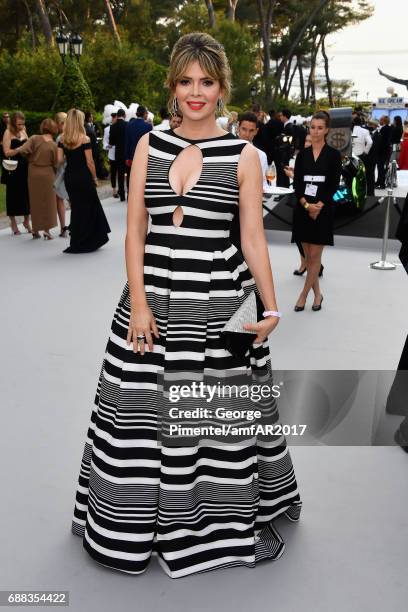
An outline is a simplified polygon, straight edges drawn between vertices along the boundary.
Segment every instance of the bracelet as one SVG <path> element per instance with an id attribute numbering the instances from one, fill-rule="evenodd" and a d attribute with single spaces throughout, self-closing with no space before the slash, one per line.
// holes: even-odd
<path id="1" fill-rule="evenodd" d="M 282 315 L 282 313 L 278 311 L 265 311 L 262 313 L 263 317 L 265 317 L 274 316 L 280 318 Z"/>

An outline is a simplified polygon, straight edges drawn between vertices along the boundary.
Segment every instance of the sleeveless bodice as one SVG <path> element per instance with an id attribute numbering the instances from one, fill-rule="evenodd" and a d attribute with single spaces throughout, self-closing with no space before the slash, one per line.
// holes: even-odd
<path id="1" fill-rule="evenodd" d="M 189 248 L 190 245 L 209 250 L 228 245 L 231 223 L 239 202 L 239 188 L 237 176 L 238 163 L 241 152 L 247 142 L 239 139 L 228 133 L 222 136 L 198 141 L 185 139 L 169 131 L 152 131 L 149 136 L 149 150 L 147 174 L 145 188 L 145 203 L 152 220 L 148 242 Z M 182 150 L 192 145 L 197 146 L 201 151 L 203 159 L 201 173 L 195 185 L 182 195 L 176 194 L 169 181 L 169 173 L 172 164 Z M 179 227 L 173 224 L 173 212 L 179 205 L 183 211 L 183 219 Z"/>

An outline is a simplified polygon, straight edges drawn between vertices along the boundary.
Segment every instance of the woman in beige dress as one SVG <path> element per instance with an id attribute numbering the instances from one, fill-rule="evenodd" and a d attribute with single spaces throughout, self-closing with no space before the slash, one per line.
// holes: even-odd
<path id="1" fill-rule="evenodd" d="M 57 146 L 53 139 L 58 130 L 56 123 L 50 119 L 46 119 L 41 122 L 40 130 L 41 134 L 30 137 L 25 144 L 12 151 L 11 155 L 18 154 L 27 155 L 29 164 L 28 179 L 33 238 L 41 238 L 39 233 L 42 229 L 44 239 L 49 240 L 53 238 L 49 230 L 57 225 L 57 208 L 55 192 L 53 186 L 57 164 Z"/>

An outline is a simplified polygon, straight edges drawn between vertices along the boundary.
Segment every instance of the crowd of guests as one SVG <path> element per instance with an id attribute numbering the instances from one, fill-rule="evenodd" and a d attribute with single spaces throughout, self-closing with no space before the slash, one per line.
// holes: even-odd
<path id="1" fill-rule="evenodd" d="M 52 229 L 60 223 L 60 236 L 65 237 L 69 229 L 70 245 L 63 252 L 68 253 L 83 253 L 95 250 L 107 242 L 110 230 L 96 190 L 96 169 L 93 154 L 93 143 L 86 130 L 84 112 L 72 108 L 68 113 L 58 113 L 54 119 L 46 118 L 41 123 L 39 133 L 29 137 L 26 131 L 24 113 L 16 112 L 9 117 L 3 115 L 1 139 L 3 163 L 2 168 L 2 182 L 6 187 L 6 212 L 10 219 L 10 224 L 14 235 L 21 235 L 16 219 L 17 216 L 24 216 L 23 226 L 33 239 L 41 238 L 40 231 L 45 240 L 53 240 Z M 65 225 L 65 200 L 69 201 L 71 215 L 69 228 Z"/>
<path id="2" fill-rule="evenodd" d="M 408 121 L 402 122 L 401 116 L 396 115 L 391 124 L 388 115 L 383 115 L 378 121 L 374 119 L 367 119 L 362 111 L 357 109 L 353 114 L 352 147 L 352 154 L 362 160 L 365 166 L 367 181 L 367 195 L 374 195 L 375 186 L 380 189 L 385 189 L 386 174 L 388 166 L 391 160 L 397 161 L 398 168 L 402 170 L 408 170 Z"/>
<path id="3" fill-rule="evenodd" d="M 126 193 L 129 189 L 129 180 L 133 159 L 137 144 L 142 136 L 152 130 L 165 130 L 178 128 L 182 121 L 182 116 L 179 112 L 170 116 L 167 108 L 160 108 L 160 114 L 161 122 L 154 126 L 152 122 L 148 120 L 148 110 L 145 106 L 139 105 L 136 112 L 136 117 L 126 121 L 126 114 L 123 108 L 111 114 L 111 124 L 105 127 L 103 138 L 103 148 L 107 151 L 110 168 L 110 178 L 114 196 L 124 202 L 127 198 Z"/>
<path id="4" fill-rule="evenodd" d="M 152 129 L 153 125 L 148 119 L 148 110 L 143 106 L 138 106 L 136 118 L 126 121 L 124 109 L 120 109 L 111 115 L 111 123 L 105 127 L 103 135 L 103 148 L 107 152 L 109 171 L 105 169 L 98 142 L 99 134 L 91 113 L 72 109 L 67 113 L 59 111 L 53 119 L 47 118 L 40 123 L 39 133 L 28 138 L 24 114 L 18 111 L 11 114 L 3 113 L 0 125 L 0 158 L 3 162 L 1 168 L 1 181 L 6 187 L 6 213 L 9 218 L 12 231 L 15 236 L 21 235 L 16 218 L 22 216 L 24 229 L 35 239 L 43 238 L 51 241 L 54 237 L 52 231 L 59 224 L 59 237 L 70 237 L 70 246 L 63 251 L 68 253 L 93 251 L 107 241 L 110 229 L 102 209 L 96 189 L 98 178 L 103 179 L 110 177 L 114 197 L 126 200 L 129 187 L 129 178 L 135 149 L 141 136 Z M 161 123 L 154 126 L 155 130 L 175 129 L 182 123 L 181 113 L 170 116 L 166 108 L 161 108 Z M 70 225 L 66 226 L 66 211 L 68 207 L 71 211 Z"/>
<path id="5" fill-rule="evenodd" d="M 312 311 L 321 311 L 323 298 L 320 290 L 319 279 L 323 274 L 322 255 L 325 245 L 333 245 L 333 213 L 332 198 L 339 186 L 342 166 L 340 153 L 328 145 L 326 140 L 330 125 L 330 115 L 325 112 L 319 112 L 314 114 L 308 127 L 291 122 L 291 113 L 287 108 L 279 112 L 269 111 L 269 118 L 265 118 L 263 111 L 256 104 L 251 110 L 238 115 L 235 122 L 228 122 L 227 129 L 234 130 L 237 136 L 254 144 L 258 152 L 264 183 L 264 191 L 268 192 L 268 183 L 264 180 L 268 177 L 270 164 L 274 164 L 276 168 L 276 182 L 278 187 L 288 187 L 292 179 L 295 196 L 295 202 L 293 219 L 292 240 L 298 247 L 301 258 L 299 269 L 294 270 L 295 275 L 302 276 L 306 271 L 306 277 L 304 286 L 294 307 L 296 313 L 304 310 L 309 293 L 313 291 L 314 295 Z M 239 226 L 239 212 L 233 219 L 231 237 L 233 243 L 240 249 Z M 292 157 L 296 158 L 293 166 Z"/>
<path id="6" fill-rule="evenodd" d="M 84 114 L 74 109 L 67 114 L 60 111 L 53 119 L 47 118 L 40 125 L 40 133 L 28 138 L 23 112 L 3 113 L 0 128 L 1 157 L 9 161 L 9 166 L 2 169 L 2 183 L 6 183 L 6 207 L 13 235 L 21 234 L 15 217 L 23 216 L 23 227 L 37 240 L 41 232 L 45 240 L 53 240 L 52 229 L 59 225 L 61 238 L 70 234 L 71 244 L 64 252 L 86 252 L 98 248 L 108 240 L 109 227 L 96 191 L 97 178 L 110 178 L 114 197 L 126 202 L 134 153 L 139 139 L 150 130 L 174 130 L 182 123 L 181 113 L 170 114 L 166 108 L 160 109 L 161 122 L 154 126 L 150 120 L 147 107 L 140 105 L 137 110 L 136 117 L 126 122 L 126 112 L 121 108 L 111 114 L 111 123 L 103 129 L 103 148 L 107 153 L 109 172 L 105 169 L 98 142 L 98 132 L 90 112 Z M 293 159 L 311 144 L 310 126 L 294 122 L 289 109 L 271 110 L 266 114 L 257 103 L 251 109 L 239 115 L 235 111 L 218 120 L 222 127 L 240 138 L 253 143 L 258 150 L 266 192 L 268 171 L 273 164 L 277 187 L 287 187 L 294 178 Z M 396 159 L 400 169 L 408 169 L 408 121 L 402 124 L 401 117 L 396 116 L 391 125 L 388 116 L 382 116 L 379 122 L 372 119 L 366 120 L 361 110 L 357 109 L 353 114 L 352 137 L 353 155 L 361 159 L 366 169 L 368 195 L 374 195 L 375 187 L 384 188 L 386 172 L 390 159 Z M 300 268 L 293 273 L 302 275 L 306 270 L 306 258 L 301 241 L 296 240 L 301 257 Z M 69 229 L 65 222 L 66 206 L 71 207 L 71 220 Z M 18 163 L 13 168 L 12 159 Z M 320 265 L 319 276 L 324 271 Z"/>
<path id="7" fill-rule="evenodd" d="M 395 116 L 391 124 L 389 117 L 385 115 L 381 117 L 379 121 L 365 117 L 362 109 L 356 109 L 352 115 L 352 155 L 361 159 L 365 166 L 367 182 L 367 195 L 375 195 L 375 188 L 384 189 L 386 173 L 390 160 L 396 159 L 399 169 L 404 170 L 408 169 L 408 120 L 403 123 L 400 116 Z M 252 144 L 265 153 L 268 165 L 274 163 L 276 170 L 276 185 L 282 187 L 288 187 L 290 182 L 291 174 L 289 163 L 304 147 L 308 137 L 309 127 L 306 122 L 298 124 L 293 119 L 289 109 L 284 109 L 280 111 L 270 110 L 267 115 L 256 103 L 251 110 L 257 120 L 257 131 Z M 235 113 L 231 113 L 231 117 L 225 125 L 227 129 L 238 136 L 240 117 Z"/>

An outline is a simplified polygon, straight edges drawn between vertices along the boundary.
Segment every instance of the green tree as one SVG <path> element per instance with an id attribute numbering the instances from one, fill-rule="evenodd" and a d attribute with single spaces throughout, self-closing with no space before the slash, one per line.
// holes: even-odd
<path id="1" fill-rule="evenodd" d="M 0 105 L 6 108 L 17 108 L 38 111 L 49 110 L 52 106 L 61 76 L 61 62 L 57 49 L 51 49 L 41 42 L 35 51 L 31 51 L 29 41 L 20 41 L 19 49 L 14 53 L 10 53 L 6 50 L 0 53 Z"/>
<path id="2" fill-rule="evenodd" d="M 65 69 L 63 75 L 53 106 L 53 111 L 66 111 L 72 108 L 78 108 L 84 110 L 94 110 L 94 103 L 91 91 L 82 73 L 77 60 L 68 56 L 66 59 Z"/>
<path id="3" fill-rule="evenodd" d="M 351 90 L 354 86 L 354 81 L 347 79 L 342 79 L 336 80 L 332 79 L 331 82 L 331 92 L 332 98 L 330 101 L 329 96 L 327 101 L 330 106 L 339 106 L 345 100 L 350 99 Z M 326 93 L 328 92 L 328 86 L 327 82 L 323 81 L 316 84 Z"/>
<path id="4" fill-rule="evenodd" d="M 231 102 L 235 105 L 240 106 L 248 104 L 250 95 L 249 84 L 254 81 L 256 70 L 256 64 L 258 51 L 256 42 L 248 28 L 234 21 L 223 19 L 215 30 L 213 35 L 223 44 L 231 67 L 232 75 L 232 98 Z"/>
<path id="5" fill-rule="evenodd" d="M 330 0 L 316 21 L 316 29 L 320 35 L 321 41 L 321 50 L 324 61 L 324 66 L 326 82 L 326 88 L 330 106 L 334 106 L 334 96 L 333 89 L 329 73 L 329 59 L 326 48 L 326 39 L 329 34 L 339 31 L 349 25 L 355 24 L 367 19 L 372 15 L 374 10 L 372 5 L 366 0 L 358 0 L 356 3 L 351 0 Z"/>
<path id="6" fill-rule="evenodd" d="M 327 85 L 328 97 L 332 106 L 333 98 L 330 85 L 329 68 L 329 60 L 325 44 L 327 35 L 364 20 L 371 16 L 373 12 L 373 6 L 366 0 L 303 0 L 302 6 L 303 12 L 299 17 L 298 10 L 298 0 L 286 0 L 280 4 L 276 4 L 275 16 L 272 29 L 272 56 L 276 62 L 275 85 L 275 96 L 279 93 L 288 99 L 295 71 L 299 72 L 302 102 L 308 101 L 310 97 L 316 97 L 316 83 L 315 73 L 319 58 L 319 52 L 323 56 Z M 308 76 L 303 75 L 305 67 L 308 71 Z"/>
<path id="7" fill-rule="evenodd" d="M 93 40 L 88 42 L 81 60 L 81 66 L 85 77 L 92 91 L 96 107 L 101 110 L 106 104 L 111 103 L 116 99 L 121 100 L 128 106 L 133 102 L 143 103 L 152 108 L 157 108 L 167 100 L 167 94 L 163 87 L 166 69 L 151 58 L 148 51 L 140 49 L 129 41 L 126 35 L 122 33 L 120 47 L 109 33 L 101 31 L 94 36 Z"/>

